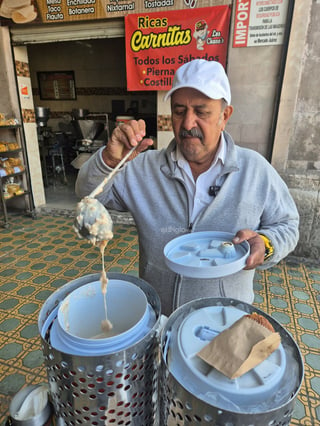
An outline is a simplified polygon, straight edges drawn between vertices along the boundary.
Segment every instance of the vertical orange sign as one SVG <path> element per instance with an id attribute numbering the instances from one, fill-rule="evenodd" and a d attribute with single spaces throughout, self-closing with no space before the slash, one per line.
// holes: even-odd
<path id="1" fill-rule="evenodd" d="M 230 6 L 217 6 L 213 7 L 176 11 L 153 13 L 132 14 L 125 17 L 126 48 L 127 90 L 170 90 L 175 71 L 183 64 L 197 58 L 201 58 L 211 61 L 219 61 L 224 67 L 226 62 L 230 19 Z"/>
<path id="2" fill-rule="evenodd" d="M 234 32 L 233 47 L 243 47 L 247 46 L 248 39 L 249 23 L 251 1 L 247 1 L 237 0 L 236 5 L 235 19 Z"/>

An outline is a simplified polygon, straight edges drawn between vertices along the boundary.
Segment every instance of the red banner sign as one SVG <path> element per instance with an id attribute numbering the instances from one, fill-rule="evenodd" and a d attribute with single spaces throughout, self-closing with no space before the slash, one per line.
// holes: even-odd
<path id="1" fill-rule="evenodd" d="M 183 64 L 192 60 L 200 58 L 212 61 L 219 61 L 224 67 L 226 62 L 230 19 L 230 6 L 216 6 L 212 7 L 178 11 L 171 11 L 155 13 L 132 14 L 125 16 L 126 50 L 127 84 L 127 90 L 131 91 L 152 90 L 170 90 L 175 71 Z"/>

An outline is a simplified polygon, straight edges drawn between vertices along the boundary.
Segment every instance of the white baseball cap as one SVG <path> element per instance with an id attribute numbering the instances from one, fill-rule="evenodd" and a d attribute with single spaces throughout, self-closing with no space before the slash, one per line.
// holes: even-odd
<path id="1" fill-rule="evenodd" d="M 183 65 L 176 71 L 173 82 L 172 87 L 165 96 L 163 100 L 167 100 L 175 90 L 182 88 L 192 88 L 197 90 L 212 99 L 224 99 L 229 105 L 231 102 L 231 92 L 228 78 L 223 67 L 219 62 L 213 61 L 209 61 L 202 59 L 195 59 Z"/>

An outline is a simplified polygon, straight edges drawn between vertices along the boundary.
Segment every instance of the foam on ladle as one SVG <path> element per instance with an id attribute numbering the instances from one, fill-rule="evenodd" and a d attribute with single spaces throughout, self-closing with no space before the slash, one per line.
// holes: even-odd
<path id="1" fill-rule="evenodd" d="M 112 330 L 113 326 L 109 319 L 108 320 L 107 310 L 107 306 L 106 297 L 108 280 L 105 269 L 104 258 L 104 254 L 105 248 L 108 243 L 108 241 L 102 241 L 99 245 L 102 261 L 101 283 L 101 288 L 103 296 L 104 301 L 105 319 L 101 321 L 101 328 L 103 332 L 107 333 L 111 330 Z"/>
<path id="2" fill-rule="evenodd" d="M 101 253 L 102 263 L 101 284 L 101 288 L 104 300 L 105 318 L 101 323 L 101 328 L 104 333 L 108 333 L 112 328 L 112 323 L 108 320 L 106 299 L 107 285 L 108 281 L 105 269 L 104 258 L 104 254 L 105 248 L 108 243 L 113 237 L 112 229 L 113 225 L 112 219 L 109 213 L 101 203 L 97 199 L 90 197 L 86 197 L 77 204 L 76 215 L 74 225 L 74 229 L 79 237 L 88 239 L 93 245 L 99 247 Z"/>

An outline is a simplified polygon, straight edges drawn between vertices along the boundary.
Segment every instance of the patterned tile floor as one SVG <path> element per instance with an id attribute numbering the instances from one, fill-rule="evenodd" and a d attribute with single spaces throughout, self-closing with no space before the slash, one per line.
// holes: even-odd
<path id="1" fill-rule="evenodd" d="M 83 240 L 78 240 L 72 229 L 72 217 L 39 216 L 36 220 L 23 216 L 12 216 L 10 228 L 0 230 L 0 424 L 4 425 L 10 401 L 13 395 L 26 385 L 46 382 L 46 373 L 42 363 L 42 355 L 38 333 L 37 322 L 39 310 L 47 297 L 59 287 L 71 280 L 84 275 L 101 271 L 99 251 Z M 257 273 L 255 284 L 255 305 L 275 318 L 291 333 L 301 349 L 305 363 L 305 375 L 301 390 L 297 399 L 291 425 L 304 425 L 313 426 L 320 425 L 320 265 L 290 258 L 270 270 Z M 111 271 L 137 275 L 138 255 L 138 246 L 135 226 L 117 224 L 114 229 L 115 235 L 106 251 L 106 260 Z"/>

